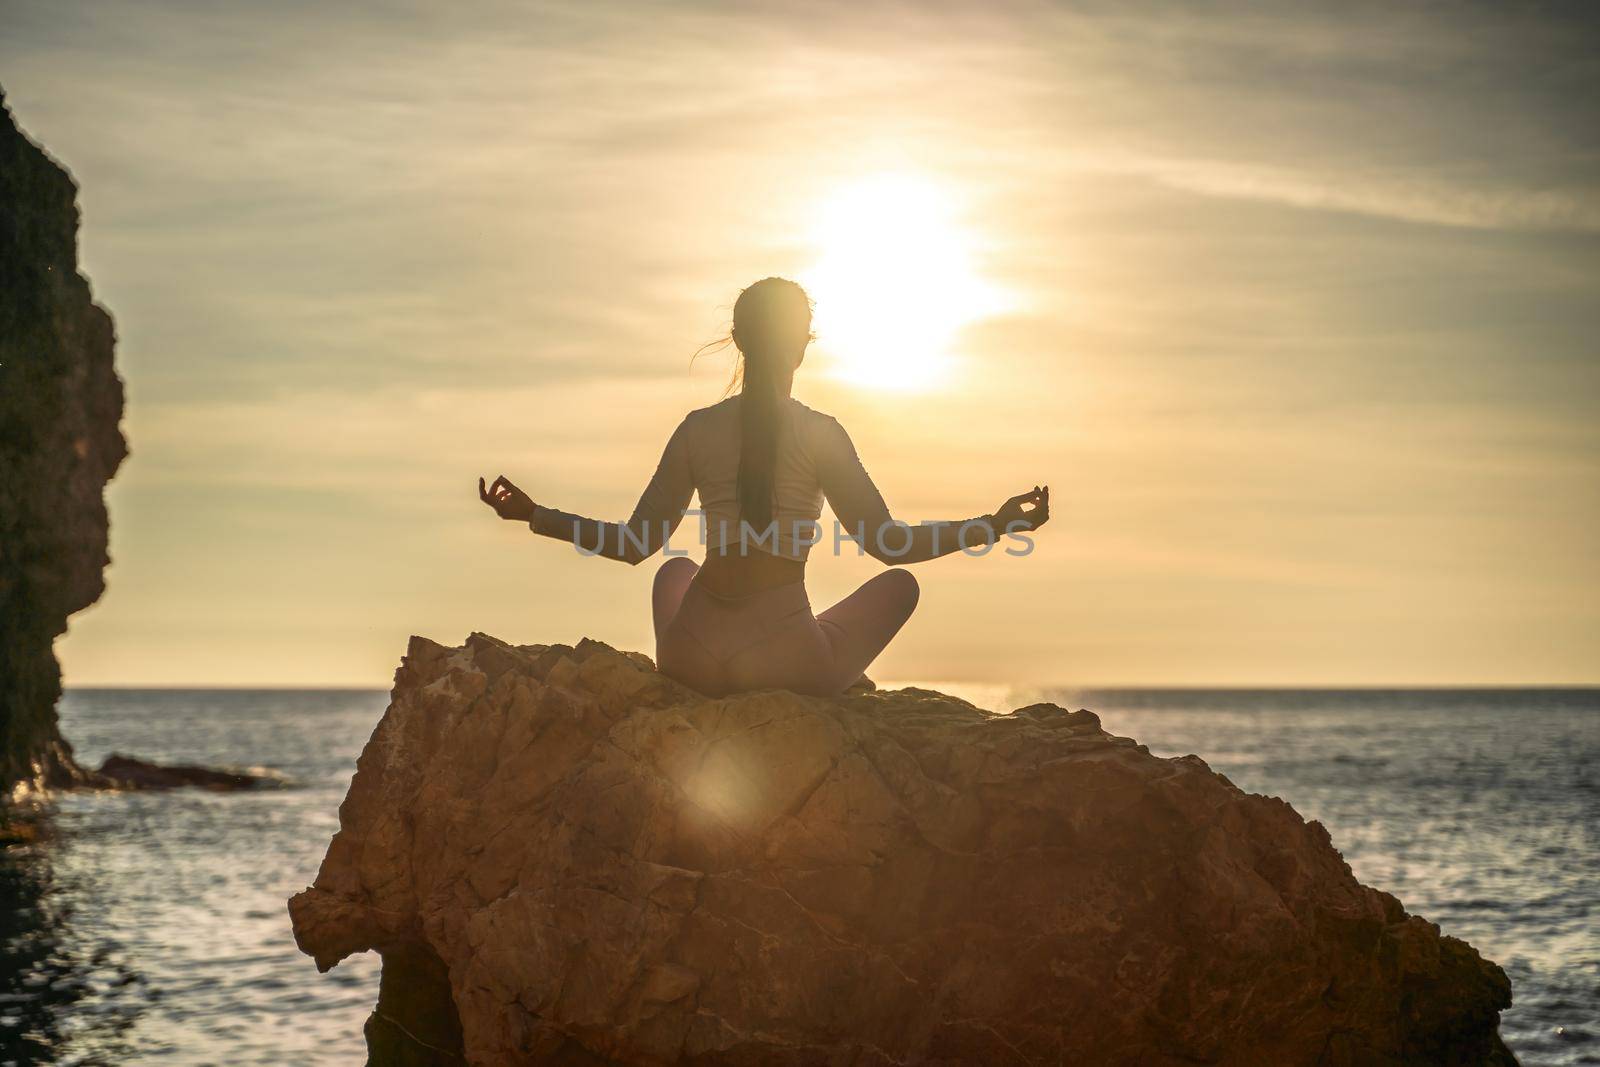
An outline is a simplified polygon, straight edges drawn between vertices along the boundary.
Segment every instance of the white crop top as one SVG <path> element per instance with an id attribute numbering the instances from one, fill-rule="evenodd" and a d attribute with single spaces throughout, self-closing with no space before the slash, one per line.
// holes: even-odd
<path id="1" fill-rule="evenodd" d="M 741 437 L 738 395 L 688 414 L 670 438 L 655 472 L 626 524 L 602 523 L 537 505 L 531 526 L 536 532 L 558 537 L 576 532 L 579 548 L 592 553 L 603 536 L 609 544 L 620 542 L 621 557 L 632 563 L 655 553 L 678 527 L 695 491 L 699 493 L 707 547 L 738 546 L 741 531 L 737 482 Z M 805 560 L 812 545 L 830 534 L 817 525 L 825 497 L 847 531 L 875 531 L 892 520 L 884 500 L 864 468 L 845 429 L 834 419 L 791 398 L 783 399 L 774 478 L 774 527 L 744 533 L 746 551 L 762 551 L 788 559 Z M 695 538 L 687 538 L 673 548 L 691 548 Z"/>

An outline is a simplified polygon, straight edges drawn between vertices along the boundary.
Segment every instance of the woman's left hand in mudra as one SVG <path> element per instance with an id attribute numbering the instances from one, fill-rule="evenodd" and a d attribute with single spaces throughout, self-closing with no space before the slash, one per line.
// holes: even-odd
<path id="1" fill-rule="evenodd" d="M 483 502 L 493 508 L 500 518 L 513 521 L 528 522 L 533 519 L 535 506 L 531 498 L 502 474 L 490 485 L 486 486 L 484 478 L 479 478 L 480 497 Z"/>
<path id="2" fill-rule="evenodd" d="M 1009 498 L 994 515 L 995 524 L 1006 532 L 1035 530 L 1049 521 L 1049 486 L 1035 486 L 1034 491 Z"/>

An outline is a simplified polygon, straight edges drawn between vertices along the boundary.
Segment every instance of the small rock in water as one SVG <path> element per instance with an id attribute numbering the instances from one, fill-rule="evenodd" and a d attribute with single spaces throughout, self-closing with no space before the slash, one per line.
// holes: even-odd
<path id="1" fill-rule="evenodd" d="M 114 787 L 129 789 L 168 789 L 193 786 L 218 791 L 231 791 L 251 789 L 270 784 L 277 784 L 282 780 L 273 775 L 220 770 L 192 765 L 162 765 L 113 753 L 100 766 L 98 773 L 109 780 Z"/>

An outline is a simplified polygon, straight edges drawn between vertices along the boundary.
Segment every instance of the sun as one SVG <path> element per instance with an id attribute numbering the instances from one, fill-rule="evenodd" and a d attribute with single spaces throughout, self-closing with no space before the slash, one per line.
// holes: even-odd
<path id="1" fill-rule="evenodd" d="M 961 224 L 956 198 L 948 188 L 924 175 L 882 172 L 838 189 L 820 204 L 812 236 L 817 259 L 800 277 L 815 303 L 814 327 L 819 353 L 834 376 L 860 385 L 893 390 L 926 390 L 949 380 L 957 358 L 953 347 L 961 328 L 1005 308 L 1002 292 L 979 276 L 975 266 L 974 235 Z"/>

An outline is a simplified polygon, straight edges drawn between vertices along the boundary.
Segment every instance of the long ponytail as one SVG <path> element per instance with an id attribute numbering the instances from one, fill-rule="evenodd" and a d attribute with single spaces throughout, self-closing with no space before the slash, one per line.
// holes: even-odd
<path id="1" fill-rule="evenodd" d="M 778 380 L 785 369 L 780 363 L 801 353 L 810 335 L 811 304 L 802 287 L 786 279 L 772 277 L 756 282 L 742 291 L 733 309 L 734 328 L 742 356 L 740 404 L 741 437 L 737 484 L 741 518 L 759 532 L 764 531 L 773 520 L 777 453 L 783 412 Z"/>
<path id="2" fill-rule="evenodd" d="M 741 518 L 758 531 L 764 530 L 773 520 L 774 487 L 779 425 L 779 398 L 773 360 L 762 355 L 746 352 L 744 356 L 740 407 L 741 439 L 737 481 Z"/>

